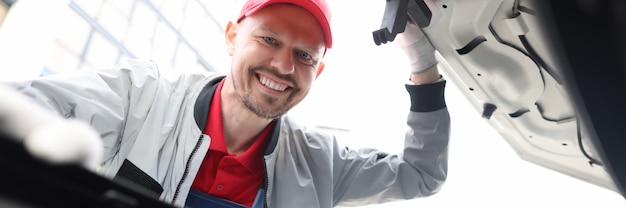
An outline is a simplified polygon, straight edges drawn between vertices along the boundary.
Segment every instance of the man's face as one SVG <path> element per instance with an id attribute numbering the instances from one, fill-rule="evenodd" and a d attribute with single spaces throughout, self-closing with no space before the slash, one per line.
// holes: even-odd
<path id="1" fill-rule="evenodd" d="M 245 18 L 236 25 L 229 25 L 226 32 L 229 54 L 233 57 L 231 69 L 231 77 L 233 81 L 234 89 L 245 106 L 260 117 L 271 119 L 281 116 L 305 98 L 308 93 L 315 78 L 317 71 L 320 67 L 325 48 L 322 30 L 315 18 L 305 10 L 297 6 L 285 4 L 274 4 L 266 7 L 254 14 Z"/>

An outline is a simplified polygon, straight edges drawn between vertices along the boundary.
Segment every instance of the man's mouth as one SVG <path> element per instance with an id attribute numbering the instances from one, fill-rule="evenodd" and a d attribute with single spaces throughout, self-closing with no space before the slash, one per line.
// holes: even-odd
<path id="1" fill-rule="evenodd" d="M 266 87 L 278 91 L 284 91 L 290 86 L 276 82 L 273 80 L 262 75 L 258 75 L 259 77 L 260 83 Z"/>

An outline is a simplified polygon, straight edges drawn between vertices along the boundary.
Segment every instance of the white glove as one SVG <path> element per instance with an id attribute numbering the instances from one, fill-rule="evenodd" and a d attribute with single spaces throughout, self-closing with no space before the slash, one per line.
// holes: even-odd
<path id="1" fill-rule="evenodd" d="M 428 39 L 421 30 L 418 25 L 408 21 L 404 32 L 398 34 L 394 42 L 402 49 L 409 59 L 410 64 L 411 68 L 411 74 L 419 73 L 425 71 L 429 69 L 438 63 L 435 56 L 435 50 Z"/>
<path id="2" fill-rule="evenodd" d="M 100 136 L 87 124 L 81 121 L 73 119 L 69 120 L 62 119 L 57 122 L 47 124 L 33 129 L 24 140 L 24 145 L 31 155 L 53 164 L 60 164 L 77 163 L 90 170 L 96 171 L 103 155 L 103 145 Z"/>
<path id="3" fill-rule="evenodd" d="M 19 139 L 23 139 L 24 146 L 29 153 L 39 159 L 55 164 L 60 164 L 77 163 L 95 172 L 104 153 L 103 144 L 99 135 L 92 127 L 82 121 L 70 119 L 65 119 L 54 113 L 45 109 L 31 101 L 28 97 L 0 84 L 0 126 L 0 131 L 4 131 L 9 134 Z"/>

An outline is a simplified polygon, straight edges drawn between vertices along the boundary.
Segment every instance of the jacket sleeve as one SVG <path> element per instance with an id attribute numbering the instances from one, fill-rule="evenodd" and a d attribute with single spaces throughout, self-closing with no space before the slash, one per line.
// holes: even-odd
<path id="1" fill-rule="evenodd" d="M 119 149 L 125 120 L 129 112 L 129 106 L 138 106 L 149 101 L 152 93 L 158 86 L 157 80 L 159 75 L 155 65 L 150 62 L 138 62 L 132 61 L 111 69 L 91 70 L 77 70 L 70 73 L 62 73 L 43 77 L 28 81 L 9 84 L 20 92 L 32 98 L 39 104 L 45 108 L 58 112 L 61 117 L 78 119 L 89 123 L 103 137 L 104 151 L 103 162 L 111 159 Z M 137 114 L 142 113 L 130 111 Z"/>
<path id="2" fill-rule="evenodd" d="M 444 96 L 445 80 L 436 83 L 424 85 L 406 85 L 411 99 L 411 111 L 408 116 L 407 124 L 411 128 L 406 132 L 404 149 L 401 155 L 392 155 L 373 149 L 362 149 L 356 150 L 338 147 L 335 140 L 333 160 L 334 204 L 344 206 L 356 206 L 429 196 L 439 191 L 447 176 L 448 145 L 450 130 L 450 121 L 449 114 L 445 105 Z"/>

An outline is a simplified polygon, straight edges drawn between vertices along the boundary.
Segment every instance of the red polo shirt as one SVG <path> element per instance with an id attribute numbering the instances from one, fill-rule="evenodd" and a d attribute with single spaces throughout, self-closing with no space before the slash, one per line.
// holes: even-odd
<path id="1" fill-rule="evenodd" d="M 200 191 L 247 206 L 252 206 L 259 187 L 264 177 L 264 169 L 263 158 L 264 154 L 274 122 L 270 123 L 261 133 L 250 147 L 243 153 L 239 155 L 230 154 L 227 150 L 224 139 L 220 97 L 220 94 L 224 81 L 223 79 L 219 84 L 213 96 L 207 122 L 204 133 L 211 137 L 211 144 L 192 185 L 192 189 Z"/>

